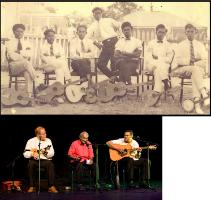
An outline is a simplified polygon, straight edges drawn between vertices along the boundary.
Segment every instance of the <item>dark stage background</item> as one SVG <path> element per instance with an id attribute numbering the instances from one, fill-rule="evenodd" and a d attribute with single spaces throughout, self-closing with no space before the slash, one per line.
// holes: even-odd
<path id="1" fill-rule="evenodd" d="M 78 138 L 79 133 L 84 130 L 90 134 L 89 140 L 94 144 L 105 144 L 106 141 L 123 137 L 124 130 L 131 129 L 134 131 L 135 136 L 139 136 L 143 140 L 147 140 L 159 144 L 157 151 L 150 151 L 150 158 L 152 162 L 151 173 L 151 179 L 156 180 L 162 180 L 162 117 L 158 116 L 145 116 L 123 115 L 74 115 L 62 115 L 58 116 L 54 115 L 48 116 L 33 116 L 1 116 L 1 145 L 0 168 L 0 177 L 1 181 L 6 180 L 11 180 L 11 166 L 7 166 L 12 160 L 18 156 L 21 156 L 16 160 L 15 171 L 15 179 L 26 179 L 27 175 L 27 160 L 21 155 L 25 147 L 27 140 L 34 137 L 34 129 L 38 126 L 42 126 L 46 128 L 47 135 L 52 141 L 55 151 L 54 161 L 57 179 L 65 179 L 68 173 L 66 155 L 72 141 Z M 100 180 L 106 182 L 110 180 L 109 169 L 109 164 L 110 162 L 107 145 L 101 146 L 99 146 L 99 156 Z M 143 152 L 141 156 L 146 157 L 146 152 Z M 140 143 L 141 146 L 144 146 L 144 143 Z"/>

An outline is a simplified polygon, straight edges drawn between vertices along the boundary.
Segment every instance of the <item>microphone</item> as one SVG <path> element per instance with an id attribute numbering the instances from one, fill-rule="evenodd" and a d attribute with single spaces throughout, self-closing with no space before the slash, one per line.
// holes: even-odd
<path id="1" fill-rule="evenodd" d="M 140 138 L 140 136 L 135 136 L 134 138 L 135 140 L 142 141 Z"/>
<path id="2" fill-rule="evenodd" d="M 92 145 L 91 142 L 87 141 L 85 143 L 88 148 L 89 148 L 90 145 Z"/>

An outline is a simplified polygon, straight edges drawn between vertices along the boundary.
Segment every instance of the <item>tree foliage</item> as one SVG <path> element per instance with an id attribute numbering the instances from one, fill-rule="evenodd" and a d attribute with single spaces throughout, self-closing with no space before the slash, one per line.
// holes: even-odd
<path id="1" fill-rule="evenodd" d="M 108 6 L 104 13 L 104 16 L 107 17 L 111 17 L 117 20 L 121 18 L 126 15 L 139 10 L 143 10 L 143 7 L 142 6 L 138 6 L 136 3 L 130 2 L 116 2 L 112 4 L 113 5 Z"/>

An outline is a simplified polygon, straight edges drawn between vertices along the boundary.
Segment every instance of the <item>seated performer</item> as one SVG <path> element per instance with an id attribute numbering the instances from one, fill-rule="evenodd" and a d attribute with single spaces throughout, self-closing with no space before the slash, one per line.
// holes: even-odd
<path id="1" fill-rule="evenodd" d="M 122 31 L 124 35 L 124 38 L 119 39 L 115 46 L 115 53 L 114 55 L 116 59 L 116 66 L 118 70 L 119 68 L 119 81 L 126 83 L 130 85 L 131 83 L 131 75 L 136 74 L 136 70 L 138 69 L 139 65 L 139 59 L 141 54 L 142 48 L 142 42 L 136 38 L 132 37 L 132 25 L 128 22 L 124 22 L 121 27 Z"/>
<path id="2" fill-rule="evenodd" d="M 36 75 L 34 68 L 31 63 L 30 61 L 32 54 L 32 48 L 31 44 L 27 41 L 23 40 L 24 32 L 26 27 L 22 24 L 15 24 L 12 29 L 15 37 L 8 42 L 6 49 L 8 60 L 9 65 L 9 69 L 12 75 L 19 75 L 23 74 L 26 80 L 27 90 L 29 97 L 32 97 L 33 93 L 33 81 L 35 81 Z"/>
<path id="3" fill-rule="evenodd" d="M 172 72 L 178 74 L 184 74 L 187 76 L 191 76 L 192 82 L 192 86 L 193 96 L 195 104 L 195 110 L 197 114 L 202 114 L 204 113 L 200 105 L 199 100 L 202 98 L 204 106 L 209 106 L 210 104 L 210 100 L 203 78 L 204 73 L 205 75 L 205 70 L 208 64 L 208 52 L 206 52 L 205 46 L 200 42 L 197 40 L 195 40 L 196 28 L 191 24 L 187 24 L 185 27 L 185 33 L 187 37 L 188 38 L 180 43 L 179 43 L 178 47 L 175 61 L 174 66 L 176 66 L 176 68 L 174 68 Z"/>
<path id="4" fill-rule="evenodd" d="M 70 42 L 70 57 L 72 60 L 71 64 L 72 68 L 80 77 L 80 79 L 85 78 L 87 78 L 87 75 L 91 75 L 91 63 L 89 58 L 91 58 L 94 56 L 93 53 L 93 41 L 85 37 L 87 33 L 87 27 L 84 25 L 79 25 L 77 28 L 77 33 L 78 37 L 74 39 Z"/>
<path id="5" fill-rule="evenodd" d="M 35 181 L 36 177 L 38 177 L 37 169 L 39 165 L 39 143 L 40 145 L 40 166 L 46 168 L 47 171 L 49 188 L 48 192 L 54 193 L 58 193 L 58 192 L 54 185 L 55 183 L 54 165 L 52 161 L 52 157 L 54 156 L 54 149 L 52 143 L 50 139 L 46 137 L 46 133 L 45 128 L 38 126 L 35 130 L 35 135 L 37 136 L 28 140 L 23 154 L 25 158 L 29 159 L 28 167 L 29 171 L 29 186 L 28 193 L 35 192 Z"/>
<path id="6" fill-rule="evenodd" d="M 154 91 L 151 98 L 155 98 L 155 102 L 158 96 L 159 96 L 163 90 L 163 88 L 166 92 L 169 88 L 169 79 L 168 81 L 170 62 L 172 61 L 173 55 L 173 50 L 171 47 L 169 41 L 168 43 L 165 37 L 167 33 L 167 29 L 166 28 L 163 24 L 159 24 L 156 28 L 156 39 L 153 40 L 149 42 L 146 48 L 145 57 L 145 69 L 154 74 Z"/>
<path id="7" fill-rule="evenodd" d="M 131 145 L 133 150 L 128 156 L 121 158 L 118 162 L 123 166 L 126 168 L 126 176 L 129 187 L 134 187 L 134 166 L 137 166 L 141 168 L 142 169 L 141 173 L 142 172 L 139 183 L 141 187 L 148 187 L 148 179 L 149 181 L 148 172 L 148 164 L 147 159 L 141 158 L 139 158 L 139 153 L 138 155 L 137 148 L 140 152 L 142 150 L 139 146 L 138 142 L 133 139 L 133 132 L 130 130 L 126 130 L 124 134 L 124 138 L 120 138 L 116 140 L 112 140 L 107 142 L 108 147 L 121 153 L 125 150 L 124 146 L 127 145 Z"/>
<path id="8" fill-rule="evenodd" d="M 80 139 L 73 141 L 68 151 L 68 155 L 71 159 L 71 163 L 76 169 L 76 179 L 79 189 L 81 189 L 83 188 L 82 181 L 83 183 L 82 177 L 86 168 L 91 169 L 94 176 L 93 170 L 94 172 L 94 164 L 93 160 L 94 156 L 92 145 L 88 140 L 89 134 L 86 132 L 84 131 L 80 133 L 79 138 Z"/>
<path id="9" fill-rule="evenodd" d="M 40 50 L 40 56 L 42 63 L 40 67 L 41 68 L 45 70 L 46 72 L 50 72 L 55 71 L 56 77 L 56 81 L 60 82 L 60 83 L 64 84 L 64 78 L 66 82 L 67 81 L 70 81 L 71 78 L 69 69 L 68 68 L 67 60 L 66 60 L 62 46 L 55 41 L 55 31 L 51 29 L 47 29 L 44 33 L 46 41 L 45 42 L 42 46 Z M 57 97 L 57 101 L 60 103 L 64 103 L 64 101 L 61 97 Z"/>

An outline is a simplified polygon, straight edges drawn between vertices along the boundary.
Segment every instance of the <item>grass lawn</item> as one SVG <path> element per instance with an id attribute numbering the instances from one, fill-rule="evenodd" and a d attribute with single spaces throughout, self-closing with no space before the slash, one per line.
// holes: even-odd
<path id="1" fill-rule="evenodd" d="M 15 106 L 8 108 L 1 106 L 1 114 L 5 115 L 18 114 L 33 114 L 31 115 L 38 114 L 44 115 L 55 114 L 65 115 L 74 114 L 113 114 L 146 115 L 191 115 L 196 113 L 186 113 L 181 107 L 179 103 L 179 90 L 177 89 L 174 93 L 176 98 L 174 101 L 168 97 L 167 101 L 162 98 L 157 108 L 151 107 L 150 108 L 148 103 L 151 92 L 150 90 L 140 94 L 142 95 L 138 98 L 134 95 L 127 95 L 121 98 L 117 98 L 110 102 L 104 103 L 98 102 L 94 104 L 87 104 L 83 101 L 73 104 L 69 103 L 66 99 L 64 104 L 59 104 L 58 106 L 54 106 L 46 104 L 42 105 L 34 105 L 33 107 L 29 107 Z M 8 79 L 8 74 L 5 72 L 1 72 L 1 89 L 7 88 L 9 80 Z M 191 98 L 191 88 L 186 87 L 185 92 L 185 98 Z M 173 78 L 172 82 L 173 88 L 178 85 L 178 80 Z M 38 84 L 44 81 L 41 73 L 38 82 Z M 100 81 L 106 78 L 101 75 L 99 77 L 99 81 Z M 209 88 L 210 79 L 206 80 L 208 88 Z M 206 114 L 210 114 L 210 110 L 205 110 Z"/>

